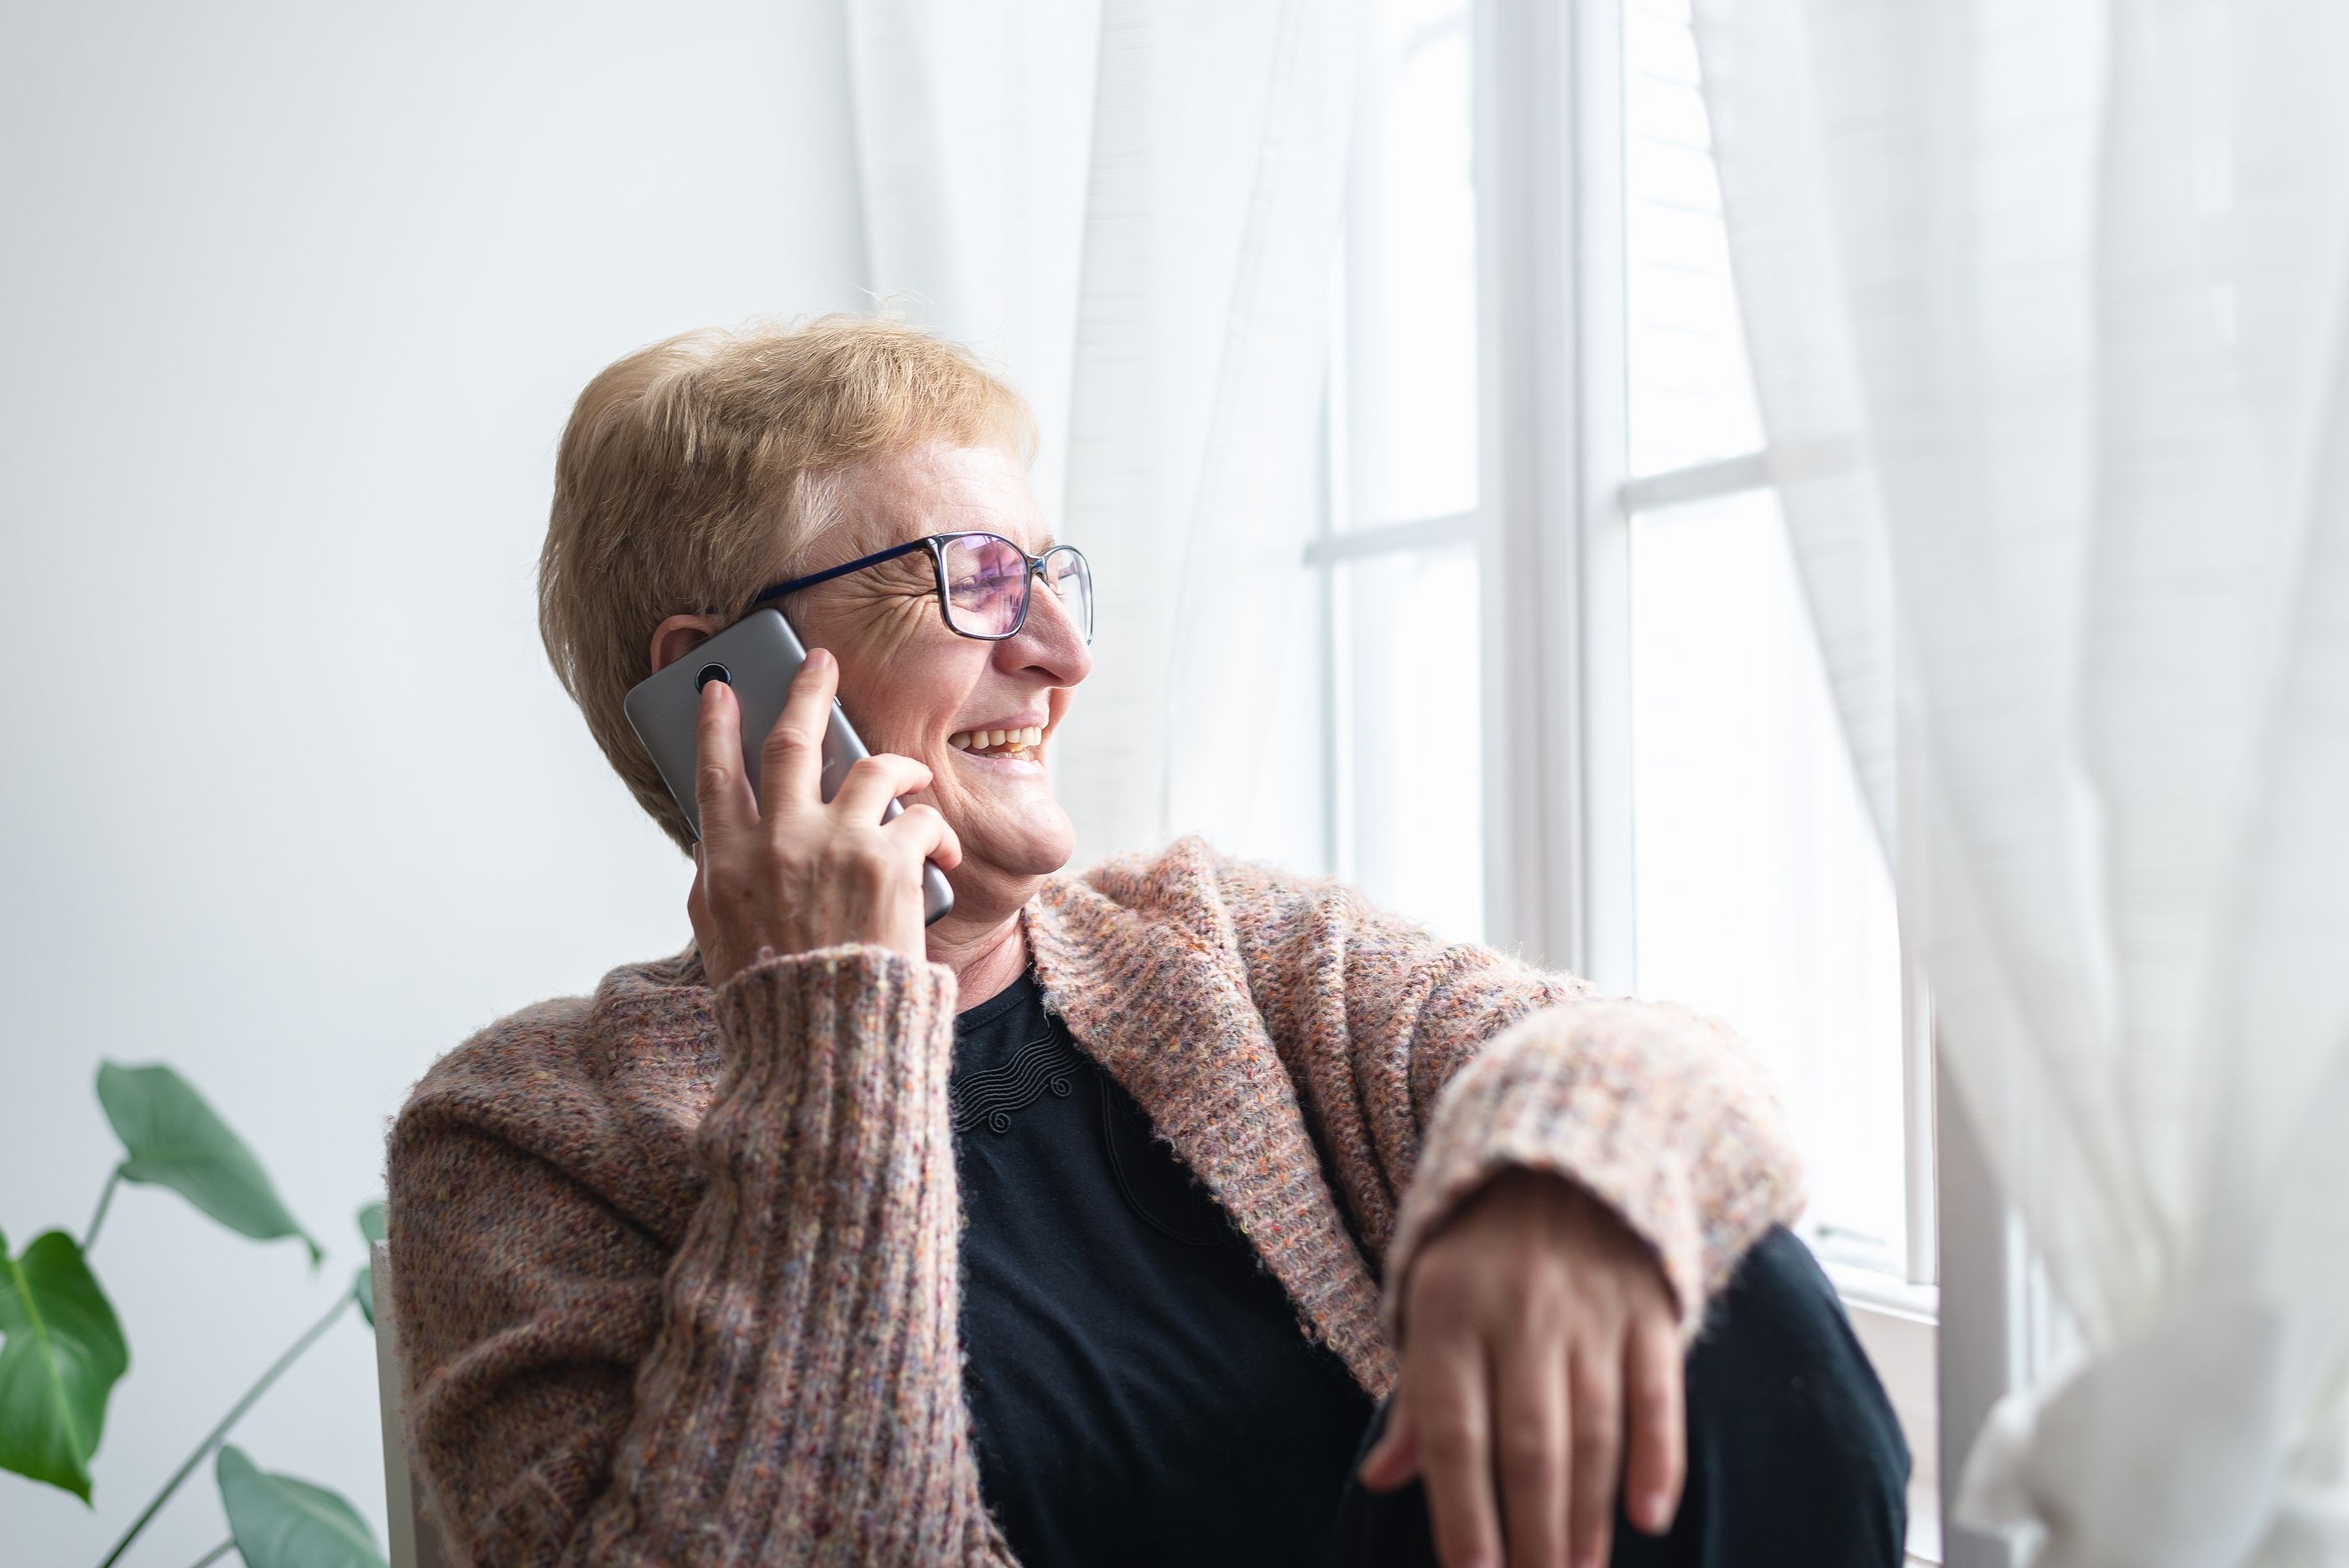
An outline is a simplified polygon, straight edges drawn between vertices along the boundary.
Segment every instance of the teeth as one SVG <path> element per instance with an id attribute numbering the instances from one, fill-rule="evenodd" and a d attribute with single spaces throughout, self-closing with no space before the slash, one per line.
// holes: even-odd
<path id="1" fill-rule="evenodd" d="M 949 745 L 958 750 L 984 752 L 1004 747 L 1031 748 L 1040 743 L 1044 729 L 1040 725 L 1009 729 L 994 729 L 956 732 L 949 737 Z"/>

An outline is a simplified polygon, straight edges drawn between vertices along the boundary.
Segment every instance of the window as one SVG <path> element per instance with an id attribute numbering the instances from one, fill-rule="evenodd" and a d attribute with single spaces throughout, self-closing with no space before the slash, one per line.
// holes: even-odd
<path id="1" fill-rule="evenodd" d="M 1333 308 L 1329 514 L 1307 559 L 1324 573 L 1330 664 L 1330 863 L 1382 905 L 1409 912 L 1451 940 L 1477 940 L 1485 934 L 1481 843 L 1479 463 L 1475 171 L 1470 115 L 1471 35 L 1467 0 L 1388 0 L 1370 24 Z"/>
<path id="2" fill-rule="evenodd" d="M 1627 809 L 1590 816 L 1628 875 L 1582 892 L 1588 948 L 1614 947 L 1630 960 L 1601 980 L 1719 1012 L 1770 1057 L 1811 1161 L 1816 1199 L 1805 1231 L 1824 1258 L 1899 1282 L 1930 1283 L 1930 1255 L 1911 1222 L 1930 1203 L 1930 1165 L 1910 1158 L 1910 1064 L 1904 1051 L 1903 966 L 1889 878 L 1850 773 L 1763 462 L 1686 0 L 1620 0 L 1609 213 L 1584 232 L 1612 235 L 1599 265 L 1620 278 L 1606 362 L 1580 356 L 1581 399 L 1619 408 L 1584 424 L 1609 444 L 1588 466 L 1613 479 L 1599 516 L 1518 519 L 1552 535 L 1616 529 L 1619 583 L 1581 582 L 1583 600 L 1611 594 L 1619 612 L 1593 618 L 1583 662 L 1623 688 L 1620 713 L 1576 735 L 1594 771 L 1620 774 Z M 1479 188 L 1509 171 L 1477 159 L 1476 30 L 1469 0 L 1383 0 L 1368 41 L 1333 314 L 1329 517 L 1307 555 L 1327 589 L 1332 863 L 1373 895 L 1448 936 L 1519 943 L 1577 962 L 1511 925 L 1508 901 L 1485 885 L 1488 865 L 1589 881 L 1601 851 L 1530 867 L 1485 805 L 1487 768 L 1519 772 L 1517 713 L 1488 716 L 1485 688 L 1530 639 L 1490 635 L 1510 607 L 1491 580 L 1509 569 L 1485 493 L 1492 449 L 1545 439 L 1541 429 L 1489 431 L 1478 342 L 1495 258 L 1480 254 Z"/>
<path id="3" fill-rule="evenodd" d="M 1926 1009 L 1901 946 L 1890 877 L 1850 771 L 1762 450 L 1687 1 L 1381 0 L 1368 41 L 1333 314 L 1328 517 L 1306 557 L 1320 576 L 1327 618 L 1330 863 L 1377 898 L 1448 935 L 1516 948 L 1614 987 L 1682 1001 L 1725 1018 L 1770 1059 L 1810 1167 L 1814 1202 L 1800 1229 L 1842 1288 L 1918 1450 L 1915 1543 L 1934 1544 L 1934 1142 Z"/>
<path id="4" fill-rule="evenodd" d="M 1811 1166 L 1813 1201 L 1806 1233 L 1822 1257 L 1907 1282 L 1931 1282 L 1930 1256 L 1909 1243 L 1910 1211 L 1930 1202 L 1930 1163 L 1908 1161 L 1901 954 L 1890 876 L 1851 772 L 1775 503 L 1758 455 L 1762 427 L 1745 358 L 1687 0 L 1627 0 L 1622 19 L 1622 217 L 1631 716 L 1635 950 L 1638 988 L 1725 1016 L 1771 1060 Z"/>
<path id="5" fill-rule="evenodd" d="M 1579 182 L 1574 198 L 1585 237 L 1586 295 L 1620 302 L 1621 425 L 1585 420 L 1609 438 L 1614 504 L 1587 507 L 1580 526 L 1622 538 L 1582 587 L 1629 600 L 1615 645 L 1592 649 L 1590 667 L 1624 686 L 1625 722 L 1585 731 L 1588 744 L 1629 751 L 1631 865 L 1611 912 L 1633 924 L 1633 971 L 1641 992 L 1684 1001 L 1726 1018 L 1771 1061 L 1810 1169 L 1812 1201 L 1801 1231 L 1833 1274 L 1902 1419 L 1915 1459 L 1910 1501 L 1912 1554 L 1939 1558 L 1938 1306 L 1932 1069 L 1926 1000 L 1902 947 L 1889 869 L 1851 771 L 1767 468 L 1735 296 L 1689 0 L 1627 0 L 1573 42 L 1585 111 L 1575 122 L 1586 171 L 1602 155 L 1604 173 Z M 1591 399 L 1619 370 L 1585 362 L 1583 386 Z"/>

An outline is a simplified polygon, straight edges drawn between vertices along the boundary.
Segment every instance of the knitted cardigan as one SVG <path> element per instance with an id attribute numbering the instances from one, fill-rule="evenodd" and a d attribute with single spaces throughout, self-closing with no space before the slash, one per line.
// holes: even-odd
<path id="1" fill-rule="evenodd" d="M 957 1327 L 959 1223 L 947 1089 L 957 992 L 951 971 L 874 946 L 761 957 L 712 992 L 695 951 L 612 971 L 591 997 L 543 1002 L 492 1025 L 429 1070 L 397 1120 L 388 1147 L 389 1233 L 411 1448 L 442 1532 L 479 1566 L 1010 1563 L 982 1501 L 967 1425 Z M 1206 1184 L 1290 1295 L 1303 1332 L 1327 1344 L 1373 1396 L 1392 1385 L 1394 1295 L 1416 1248 L 1481 1181 L 1507 1165 L 1562 1173 L 1612 1207 L 1659 1256 L 1688 1333 L 1749 1242 L 1801 1208 L 1797 1165 L 1757 1062 L 1723 1028 L 1671 1006 L 1613 998 L 1374 910 L 1345 886 L 1229 860 L 1194 839 L 1047 882 L 1021 916 L 1045 1001 Z"/>

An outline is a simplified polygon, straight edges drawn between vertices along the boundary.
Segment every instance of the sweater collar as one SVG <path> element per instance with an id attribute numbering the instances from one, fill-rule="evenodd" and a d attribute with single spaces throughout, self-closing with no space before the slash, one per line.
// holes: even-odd
<path id="1" fill-rule="evenodd" d="M 1395 1358 L 1374 1310 L 1379 1293 L 1360 1248 L 1345 1228 L 1289 1074 L 1250 994 L 1239 942 L 1220 899 L 1198 895 L 1216 886 L 1205 845 L 1185 839 L 1158 863 L 1169 898 L 1164 908 L 1146 895 L 1129 904 L 1104 893 L 1092 878 L 1052 877 L 1022 911 L 1031 958 L 1048 1008 L 1064 1017 L 1077 1043 L 1128 1091 L 1240 1228 L 1318 1336 L 1339 1355 L 1364 1389 L 1381 1397 L 1392 1384 Z"/>

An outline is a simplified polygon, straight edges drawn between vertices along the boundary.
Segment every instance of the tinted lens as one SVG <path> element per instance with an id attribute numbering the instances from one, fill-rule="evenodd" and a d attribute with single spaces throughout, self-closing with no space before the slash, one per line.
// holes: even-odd
<path id="1" fill-rule="evenodd" d="M 1061 545 L 1045 554 L 1040 574 L 1044 582 L 1051 587 L 1089 643 L 1093 631 L 1092 589 L 1088 561 L 1074 546 Z"/>
<path id="2" fill-rule="evenodd" d="M 974 534 L 955 536 L 942 545 L 947 593 L 948 612 L 957 628 L 970 635 L 991 638 L 1006 636 L 1019 625 L 1027 589 L 1027 557 L 1015 545 L 993 535 Z"/>

